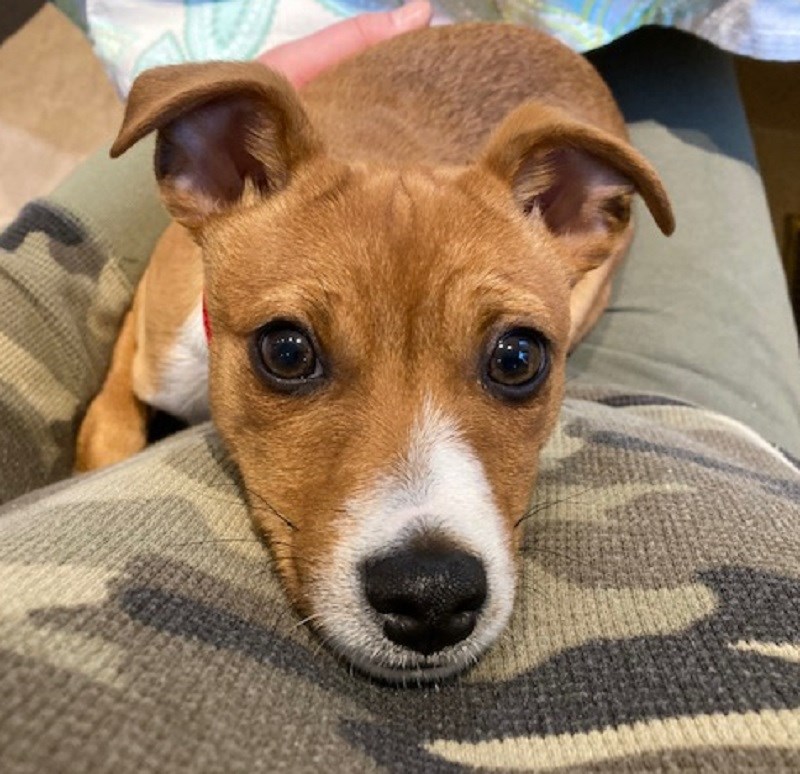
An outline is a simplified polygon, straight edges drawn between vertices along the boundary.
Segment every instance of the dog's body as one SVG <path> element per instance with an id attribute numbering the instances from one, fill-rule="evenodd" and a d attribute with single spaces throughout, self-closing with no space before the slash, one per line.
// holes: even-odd
<path id="1" fill-rule="evenodd" d="M 179 223 L 166 231 L 151 260 L 119 339 L 108 380 L 87 415 L 79 437 L 78 468 L 97 467 L 138 452 L 146 440 L 144 402 L 193 422 L 208 416 L 209 351 L 204 326 L 204 297 L 210 320 L 211 413 L 249 488 L 255 523 L 269 536 L 291 599 L 354 664 L 383 677 L 432 677 L 458 671 L 485 649 L 503 627 L 511 609 L 516 526 L 535 482 L 537 453 L 551 431 L 561 401 L 565 354 L 591 328 L 607 302 L 611 276 L 630 242 L 629 202 L 634 189 L 641 193 L 663 231 L 672 231 L 672 214 L 656 174 L 628 144 L 624 123 L 607 88 L 588 62 L 546 36 L 511 26 L 468 25 L 417 32 L 385 43 L 323 75 L 302 91 L 302 106 L 287 83 L 259 65 L 192 65 L 146 73 L 134 88 L 115 152 L 122 152 L 150 130 L 159 129 L 156 169 L 165 201 Z M 438 584 L 464 591 L 445 603 Z"/>

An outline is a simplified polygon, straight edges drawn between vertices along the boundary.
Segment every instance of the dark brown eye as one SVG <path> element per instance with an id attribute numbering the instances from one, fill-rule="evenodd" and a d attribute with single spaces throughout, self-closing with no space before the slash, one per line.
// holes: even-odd
<path id="1" fill-rule="evenodd" d="M 531 396 L 543 382 L 549 370 L 549 355 L 546 341 L 542 335 L 533 329 L 515 328 L 503 334 L 496 339 L 490 351 L 485 369 L 484 384 L 501 397 L 511 399 L 521 399 Z"/>
<path id="2" fill-rule="evenodd" d="M 306 332 L 290 323 L 278 322 L 264 327 L 255 336 L 255 354 L 260 371 L 272 385 L 282 389 L 291 391 L 299 387 L 308 386 L 311 381 L 320 378 L 324 373 L 312 339 Z"/>

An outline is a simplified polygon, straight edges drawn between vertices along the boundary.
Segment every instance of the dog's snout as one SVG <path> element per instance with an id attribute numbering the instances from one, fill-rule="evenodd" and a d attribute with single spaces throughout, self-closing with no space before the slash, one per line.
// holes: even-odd
<path id="1" fill-rule="evenodd" d="M 468 637 L 474 629 L 478 615 L 487 597 L 487 580 L 482 562 L 474 556 L 461 550 L 441 548 L 409 548 L 366 562 L 363 572 L 366 597 L 371 606 L 382 616 L 384 636 L 396 643 L 427 656 Z"/>

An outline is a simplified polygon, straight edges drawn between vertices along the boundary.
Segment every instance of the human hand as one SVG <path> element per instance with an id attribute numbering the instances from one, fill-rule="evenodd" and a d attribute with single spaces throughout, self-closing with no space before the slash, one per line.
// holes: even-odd
<path id="1" fill-rule="evenodd" d="M 259 61 L 283 73 L 296 87 L 300 87 L 322 72 L 380 42 L 409 31 L 428 26 L 432 13 L 430 3 L 425 0 L 416 0 L 390 12 L 366 13 L 333 25 L 305 38 L 276 47 L 258 57 Z"/>

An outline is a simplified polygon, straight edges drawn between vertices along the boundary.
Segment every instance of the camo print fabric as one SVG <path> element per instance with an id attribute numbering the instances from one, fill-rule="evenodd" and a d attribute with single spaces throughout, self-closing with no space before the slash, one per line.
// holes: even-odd
<path id="1" fill-rule="evenodd" d="M 344 771 L 430 772 L 489 771 L 800 771 L 800 472 L 796 463 L 735 421 L 670 399 L 587 388 L 572 390 L 544 456 L 520 557 L 518 602 L 509 629 L 475 669 L 438 687 L 388 687 L 352 673 L 288 607 L 266 548 L 251 529 L 235 470 L 210 425 L 184 432 L 120 466 L 28 493 L 0 511 L 0 772 L 17 772 Z M 112 331 L 130 296 L 130 278 L 78 224 L 41 202 L 29 229 L 24 217 L 3 238 L 0 342 L 2 361 L 2 485 L 5 498 L 67 475 L 75 420 L 102 375 Z M 58 310 L 64 296 L 85 314 L 74 320 Z"/>
<path id="2" fill-rule="evenodd" d="M 0 429 L 0 502 L 69 475 L 73 465 L 73 447 L 79 421 L 91 396 L 100 389 L 121 318 L 130 301 L 137 276 L 130 263 L 114 252 L 95 231 L 65 211 L 43 201 L 27 204 L 16 220 L 0 236 Z"/>

